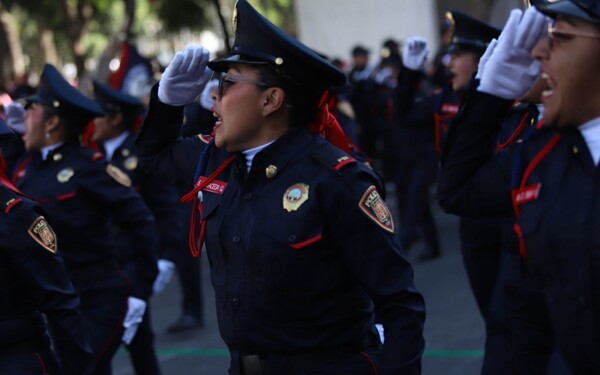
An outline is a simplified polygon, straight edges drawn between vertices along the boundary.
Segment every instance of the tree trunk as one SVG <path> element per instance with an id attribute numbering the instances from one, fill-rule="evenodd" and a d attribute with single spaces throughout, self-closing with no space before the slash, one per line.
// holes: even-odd
<path id="1" fill-rule="evenodd" d="M 12 57 L 12 65 L 7 69 L 16 76 L 20 76 L 24 74 L 26 70 L 25 61 L 17 26 L 17 22 L 14 16 L 0 7 L 0 21 L 6 37 L 6 41 L 9 52 L 8 56 Z"/>
<path id="2" fill-rule="evenodd" d="M 121 31 L 121 35 L 111 38 L 107 47 L 98 60 L 98 65 L 92 75 L 95 79 L 101 82 L 106 82 L 111 72 L 109 68 L 110 61 L 117 56 L 117 54 L 121 47 L 124 40 L 130 41 L 133 37 L 133 31 L 132 31 L 135 19 L 136 0 L 123 0 L 125 7 L 126 16 L 120 29 Z M 121 40 L 124 35 L 125 39 Z"/>
<path id="3" fill-rule="evenodd" d="M 49 63 L 57 66 L 61 64 L 57 50 L 54 38 L 54 33 L 51 29 L 44 28 L 40 30 L 39 37 L 39 43 L 41 48 L 42 54 L 41 59 L 43 63 Z"/>
<path id="4" fill-rule="evenodd" d="M 222 29 L 224 37 L 225 46 L 228 54 L 232 53 L 231 52 L 231 49 L 230 38 L 227 26 L 224 18 L 222 12 L 219 0 L 213 0 Z"/>
<path id="5" fill-rule="evenodd" d="M 71 45 L 73 56 L 73 60 L 76 66 L 78 78 L 85 75 L 85 64 L 87 53 L 82 43 L 82 38 L 87 31 L 87 27 L 90 19 L 93 13 L 93 9 L 90 3 L 90 0 L 78 0 L 74 6 L 70 0 L 61 0 L 60 5 L 65 15 L 65 28 L 67 37 Z"/>

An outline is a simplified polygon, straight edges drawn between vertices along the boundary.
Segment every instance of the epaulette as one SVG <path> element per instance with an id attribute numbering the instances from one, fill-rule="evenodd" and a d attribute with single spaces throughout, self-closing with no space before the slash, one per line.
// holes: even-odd
<path id="1" fill-rule="evenodd" d="M 89 160 L 96 161 L 101 159 L 105 157 L 105 155 L 101 152 L 95 150 L 88 147 L 79 147 L 75 153 L 84 157 L 84 159 Z"/>
<path id="2" fill-rule="evenodd" d="M 199 134 L 198 137 L 200 140 L 202 142 L 206 144 L 207 144 L 212 141 L 214 137 L 211 135 L 209 135 Z"/>
<path id="3" fill-rule="evenodd" d="M 340 173 L 343 168 L 349 165 L 356 164 L 358 163 L 356 159 L 350 156 L 343 151 L 338 148 L 331 145 L 326 142 L 319 147 L 315 149 L 311 152 L 311 156 L 324 165 L 328 168 L 336 172 Z"/>
<path id="4" fill-rule="evenodd" d="M 96 161 L 103 158 L 104 156 L 105 155 L 99 152 L 95 152 L 91 157 L 92 160 L 95 161 Z"/>
<path id="5" fill-rule="evenodd" d="M 0 186 L 0 200 L 3 204 L 3 209 L 4 213 L 8 215 L 14 207 L 24 202 L 24 200 L 9 189 L 3 186 Z"/>

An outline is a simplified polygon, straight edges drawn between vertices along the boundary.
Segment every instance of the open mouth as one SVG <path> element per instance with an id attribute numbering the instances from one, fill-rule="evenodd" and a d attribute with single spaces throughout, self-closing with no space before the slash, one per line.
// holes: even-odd
<path id="1" fill-rule="evenodd" d="M 542 101 L 546 101 L 547 100 L 554 94 L 554 90 L 556 86 L 556 84 L 547 73 L 543 72 L 541 75 L 541 77 L 545 82 L 548 88 L 542 92 Z"/>
<path id="2" fill-rule="evenodd" d="M 213 130 L 216 130 L 222 123 L 222 118 L 215 112 L 213 112 L 213 117 L 217 118 L 217 119 L 214 125 Z"/>

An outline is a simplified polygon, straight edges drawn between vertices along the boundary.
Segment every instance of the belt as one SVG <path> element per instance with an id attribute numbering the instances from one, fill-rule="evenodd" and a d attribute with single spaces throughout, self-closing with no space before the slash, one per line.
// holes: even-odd
<path id="1" fill-rule="evenodd" d="M 282 366 L 289 367 L 293 373 L 301 372 L 319 367 L 323 365 L 344 359 L 356 354 L 365 349 L 379 344 L 371 332 L 355 344 L 333 349 L 307 353 L 286 355 L 282 354 L 267 354 L 263 355 L 251 354 L 243 354 L 232 350 L 232 358 L 238 356 L 241 367 L 241 374 L 246 375 L 276 375 L 272 372 L 273 367 L 278 366 Z"/>

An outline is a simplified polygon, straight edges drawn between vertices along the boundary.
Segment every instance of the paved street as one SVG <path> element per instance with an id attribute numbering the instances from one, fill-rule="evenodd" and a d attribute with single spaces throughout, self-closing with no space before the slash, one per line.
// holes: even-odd
<path id="1" fill-rule="evenodd" d="M 478 375 L 481 364 L 484 334 L 483 324 L 468 286 L 458 247 L 458 220 L 454 217 L 446 215 L 438 209 L 436 213 L 442 239 L 443 257 L 426 263 L 414 263 L 417 286 L 425 297 L 427 308 L 427 318 L 425 328 L 427 347 L 423 361 L 423 375 Z M 229 360 L 226 348 L 219 335 L 214 308 L 212 289 L 209 282 L 207 264 L 203 260 L 202 269 L 206 326 L 202 329 L 194 332 L 175 335 L 166 335 L 166 328 L 179 317 L 181 298 L 177 280 L 173 280 L 164 292 L 152 301 L 153 324 L 156 334 L 156 343 L 163 374 L 168 375 L 183 375 L 192 374 L 205 375 L 217 375 L 226 374 Z M 134 374 L 126 352 L 120 351 L 113 363 L 114 375 L 129 375 Z M 422 248 L 420 242 L 409 252 L 409 258 L 414 260 Z M 392 209 L 394 202 L 389 202 Z"/>

